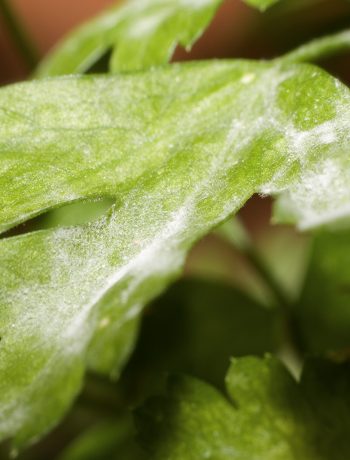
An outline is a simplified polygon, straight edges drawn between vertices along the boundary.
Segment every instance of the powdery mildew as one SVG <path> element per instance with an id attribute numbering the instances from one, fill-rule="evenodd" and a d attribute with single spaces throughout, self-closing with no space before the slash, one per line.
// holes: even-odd
<path id="1" fill-rule="evenodd" d="M 67 95 L 71 84 L 66 79 L 44 92 L 44 110 L 37 116 L 41 123 L 25 138 L 26 148 L 35 156 L 42 145 L 47 149 L 44 166 L 63 173 L 56 182 L 36 168 L 29 169 L 31 176 L 19 176 L 15 189 L 4 188 L 3 200 L 11 211 L 21 190 L 29 192 L 28 199 L 16 209 L 18 223 L 29 214 L 24 206 L 31 206 L 31 213 L 38 213 L 57 204 L 86 196 L 89 188 L 116 196 L 117 203 L 110 213 L 97 222 L 77 227 L 46 231 L 0 242 L 2 253 L 0 287 L 1 319 L 4 323 L 0 370 L 14 364 L 20 368 L 25 355 L 44 358 L 42 366 L 34 369 L 30 379 L 14 388 L 11 381 L 0 381 L 0 434 L 4 437 L 19 431 L 30 437 L 31 416 L 45 403 L 44 399 L 33 400 L 32 395 L 50 387 L 50 376 L 64 380 L 76 370 L 76 384 L 54 410 L 47 426 L 60 416 L 79 387 L 79 375 L 85 364 L 85 354 L 96 330 L 119 330 L 140 312 L 144 303 L 160 291 L 178 272 L 188 250 L 195 241 L 234 212 L 254 193 L 286 193 L 299 214 L 301 222 L 324 220 L 348 207 L 348 176 L 339 173 L 347 164 L 346 150 L 349 143 L 349 94 L 335 82 L 331 100 L 309 102 L 310 121 L 293 119 L 294 108 L 284 111 L 280 100 L 296 87 L 303 97 L 309 93 L 311 75 L 320 74 L 308 66 L 274 67 L 263 64 L 224 62 L 184 66 L 150 72 L 145 82 L 133 76 L 96 80 L 95 93 L 90 86 L 79 95 L 79 90 L 88 80 L 73 80 L 74 91 Z M 54 112 L 54 106 L 60 106 L 63 92 L 70 106 L 71 120 L 64 118 L 66 112 Z M 64 169 L 64 161 L 71 161 L 69 145 L 73 145 L 80 156 L 73 169 Z M 322 108 L 333 111 L 335 115 L 318 123 L 313 120 Z M 14 140 L 8 131 L 4 150 L 10 159 Z M 10 128 L 18 135 L 29 126 L 11 121 Z M 52 147 L 57 136 L 64 136 L 59 154 Z M 11 347 L 24 341 L 18 357 L 11 352 Z M 45 98 L 51 99 L 52 119 L 48 116 Z M 120 191 L 123 175 L 129 179 L 128 186 Z M 68 190 L 61 186 L 61 177 L 68 178 Z M 43 194 L 41 188 L 50 183 L 50 193 Z M 80 96 L 88 116 L 81 115 Z M 44 122 L 45 116 L 50 128 L 46 138 Z M 54 134 L 52 128 L 58 121 L 61 125 Z M 95 142 L 101 129 L 101 142 Z M 150 280 L 153 287 L 144 288 Z M 12 224 L 13 215 L 6 215 Z M 3 170 L 10 171 L 8 163 Z"/>

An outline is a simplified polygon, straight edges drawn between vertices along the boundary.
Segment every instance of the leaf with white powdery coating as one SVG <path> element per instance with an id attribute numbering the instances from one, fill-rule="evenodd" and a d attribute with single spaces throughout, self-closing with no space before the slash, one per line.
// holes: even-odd
<path id="1" fill-rule="evenodd" d="M 152 460 L 295 460 L 342 460 L 349 457 L 350 449 L 348 441 L 349 418 L 350 363 L 337 364 L 319 359 L 307 361 L 299 384 L 277 359 L 268 356 L 263 360 L 251 357 L 234 359 L 226 379 L 227 388 L 231 403 L 216 390 L 206 383 L 184 376 L 170 377 L 166 394 L 149 400 L 137 413 L 140 441 Z"/>
<path id="2" fill-rule="evenodd" d="M 280 2 L 282 0 L 244 0 L 244 2 L 248 4 L 250 6 L 257 8 L 262 11 L 264 11 L 276 4 Z"/>
<path id="3" fill-rule="evenodd" d="M 239 61 L 223 61 L 170 66 L 148 72 L 114 77 L 71 77 L 16 85 L 0 90 L 0 229 L 4 231 L 48 210 L 76 201 L 106 196 L 114 197 L 116 203 L 106 214 L 95 221 L 83 225 L 45 230 L 0 240 L 0 323 L 1 327 L 0 364 L 0 438 L 15 437 L 15 444 L 20 446 L 48 430 L 64 414 L 78 390 L 86 363 L 100 371 L 119 370 L 130 349 L 120 338 L 125 328 L 133 328 L 143 305 L 156 295 L 178 275 L 188 250 L 200 238 L 238 209 L 254 193 L 284 193 L 293 209 L 293 217 L 304 227 L 348 214 L 350 190 L 349 125 L 350 94 L 347 88 L 321 70 L 309 65 L 285 65 Z M 101 369 L 97 358 L 101 349 L 109 351 Z M 329 191 L 329 183 L 335 176 L 337 181 Z"/>
<path id="4" fill-rule="evenodd" d="M 114 7 L 74 31 L 55 48 L 51 54 L 41 63 L 37 73 L 39 77 L 85 72 L 106 53 L 112 50 L 111 71 L 137 70 L 168 62 L 172 55 L 177 44 L 189 48 L 201 35 L 210 22 L 222 0 L 130 0 L 123 5 Z"/>

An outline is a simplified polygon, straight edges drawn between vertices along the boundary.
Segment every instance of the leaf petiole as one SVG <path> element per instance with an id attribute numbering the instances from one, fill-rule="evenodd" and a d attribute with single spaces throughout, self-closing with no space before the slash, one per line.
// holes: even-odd
<path id="1" fill-rule="evenodd" d="M 35 49 L 22 25 L 10 5 L 8 0 L 0 0 L 0 13 L 2 16 L 10 34 L 17 48 L 20 52 L 22 57 L 26 64 L 29 70 L 33 70 L 36 66 L 39 60 L 39 58 Z"/>
<path id="2" fill-rule="evenodd" d="M 235 218 L 227 221 L 216 230 L 216 234 L 229 243 L 232 244 L 243 253 L 270 290 L 274 297 L 279 307 L 285 309 L 290 306 L 290 300 L 268 267 L 265 262 L 257 251 L 247 231 L 237 216 Z"/>
<path id="3" fill-rule="evenodd" d="M 284 336 L 284 343 L 279 352 L 280 357 L 285 363 L 295 377 L 299 376 L 302 367 L 303 357 L 303 352 L 302 341 L 299 330 L 292 307 L 292 303 L 285 292 L 283 288 L 277 280 L 261 256 L 256 249 L 246 229 L 237 216 L 227 221 L 218 228 L 215 233 L 237 249 L 241 251 L 264 282 L 267 287 L 273 295 L 279 312 L 281 316 L 282 325 Z"/>
<path id="4" fill-rule="evenodd" d="M 316 39 L 306 44 L 301 46 L 278 59 L 289 63 L 293 62 L 297 63 L 306 62 L 314 62 L 350 51 L 350 30 L 345 30 L 341 32 Z"/>

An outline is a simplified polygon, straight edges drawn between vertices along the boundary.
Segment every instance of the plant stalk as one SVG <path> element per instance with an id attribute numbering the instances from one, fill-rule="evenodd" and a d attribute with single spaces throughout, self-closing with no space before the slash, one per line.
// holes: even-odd
<path id="1" fill-rule="evenodd" d="M 13 10 L 10 4 L 9 0 L 0 0 L 0 13 L 4 20 L 9 32 L 27 67 L 31 71 L 35 68 L 38 62 L 38 55 L 32 43 Z"/>
<path id="2" fill-rule="evenodd" d="M 244 226 L 237 217 L 226 222 L 216 230 L 216 234 L 231 244 L 236 248 L 241 251 L 265 283 L 273 295 L 279 307 L 285 308 L 290 306 L 290 301 L 280 284 L 276 279 L 267 266 L 265 262 L 257 251 L 253 243 Z"/>
<path id="3" fill-rule="evenodd" d="M 341 32 L 316 39 L 306 44 L 301 46 L 277 59 L 285 62 L 293 63 L 310 62 L 314 62 L 330 57 L 342 54 L 350 51 L 350 29 Z"/>
<path id="4" fill-rule="evenodd" d="M 232 245 L 244 255 L 272 293 L 276 302 L 280 314 L 281 314 L 285 338 L 286 342 L 284 348 L 281 352 L 282 357 L 288 356 L 287 360 L 294 374 L 297 374 L 301 367 L 303 351 L 302 342 L 292 307 L 292 303 L 283 289 L 256 249 L 247 231 L 244 226 L 237 217 L 226 222 L 216 230 L 216 234 Z"/>

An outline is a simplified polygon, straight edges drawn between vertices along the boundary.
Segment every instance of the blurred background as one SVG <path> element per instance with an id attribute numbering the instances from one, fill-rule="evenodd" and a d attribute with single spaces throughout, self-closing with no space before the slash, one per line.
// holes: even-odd
<path id="1" fill-rule="evenodd" d="M 230 355 L 260 354 L 281 348 L 280 328 L 276 324 L 278 319 L 269 309 L 257 308 L 255 300 L 262 304 L 270 302 L 263 282 L 247 260 L 224 237 L 216 235 L 209 235 L 194 248 L 187 263 L 185 279 L 178 283 L 147 309 L 137 348 L 118 386 L 101 377 L 89 375 L 85 388 L 75 407 L 64 422 L 40 444 L 21 455 L 22 459 L 44 460 L 135 459 L 141 458 L 131 443 L 130 415 L 124 409 L 134 405 L 159 384 L 159 375 L 152 371 L 184 371 L 204 379 L 222 389 L 224 372 Z M 275 57 L 310 39 L 347 28 L 350 23 L 350 2 L 346 0 L 287 0 L 263 14 L 247 6 L 241 0 L 225 0 L 210 27 L 189 53 L 180 48 L 175 51 L 174 60 L 222 58 L 243 58 L 266 59 Z M 257 251 L 264 259 L 275 279 L 279 281 L 290 299 L 296 298 L 301 288 L 308 258 L 309 238 L 298 234 L 290 227 L 270 226 L 271 200 L 254 196 L 239 214 Z M 7 0 L 30 40 L 35 59 L 41 59 L 69 30 L 116 2 L 109 0 Z M 4 16 L 0 14 L 0 86 L 29 78 L 32 70 L 19 51 L 7 25 Z M 348 56 L 340 56 L 319 63 L 345 83 L 350 83 L 350 68 Z M 0 459 L 7 458 L 6 447 L 0 451 Z M 172 334 L 167 334 L 169 321 L 172 325 Z"/>
<path id="2" fill-rule="evenodd" d="M 194 47 L 191 53 L 186 53 L 182 50 L 178 50 L 175 56 L 176 60 L 222 57 L 268 58 L 276 56 L 311 38 L 342 29 L 349 25 L 350 17 L 350 4 L 348 0 L 284 0 L 283 5 L 272 9 L 262 14 L 247 6 L 240 0 L 225 0 L 210 28 Z M 42 0 L 6 0 L 12 7 L 32 43 L 38 57 L 42 57 L 71 29 L 116 2 L 112 0 Z M 28 69 L 18 52 L 9 34 L 3 17 L 0 16 L 0 81 L 3 84 L 23 79 L 28 76 Z M 344 59 L 335 59 L 330 63 L 334 71 L 348 79 L 350 72 Z"/>

